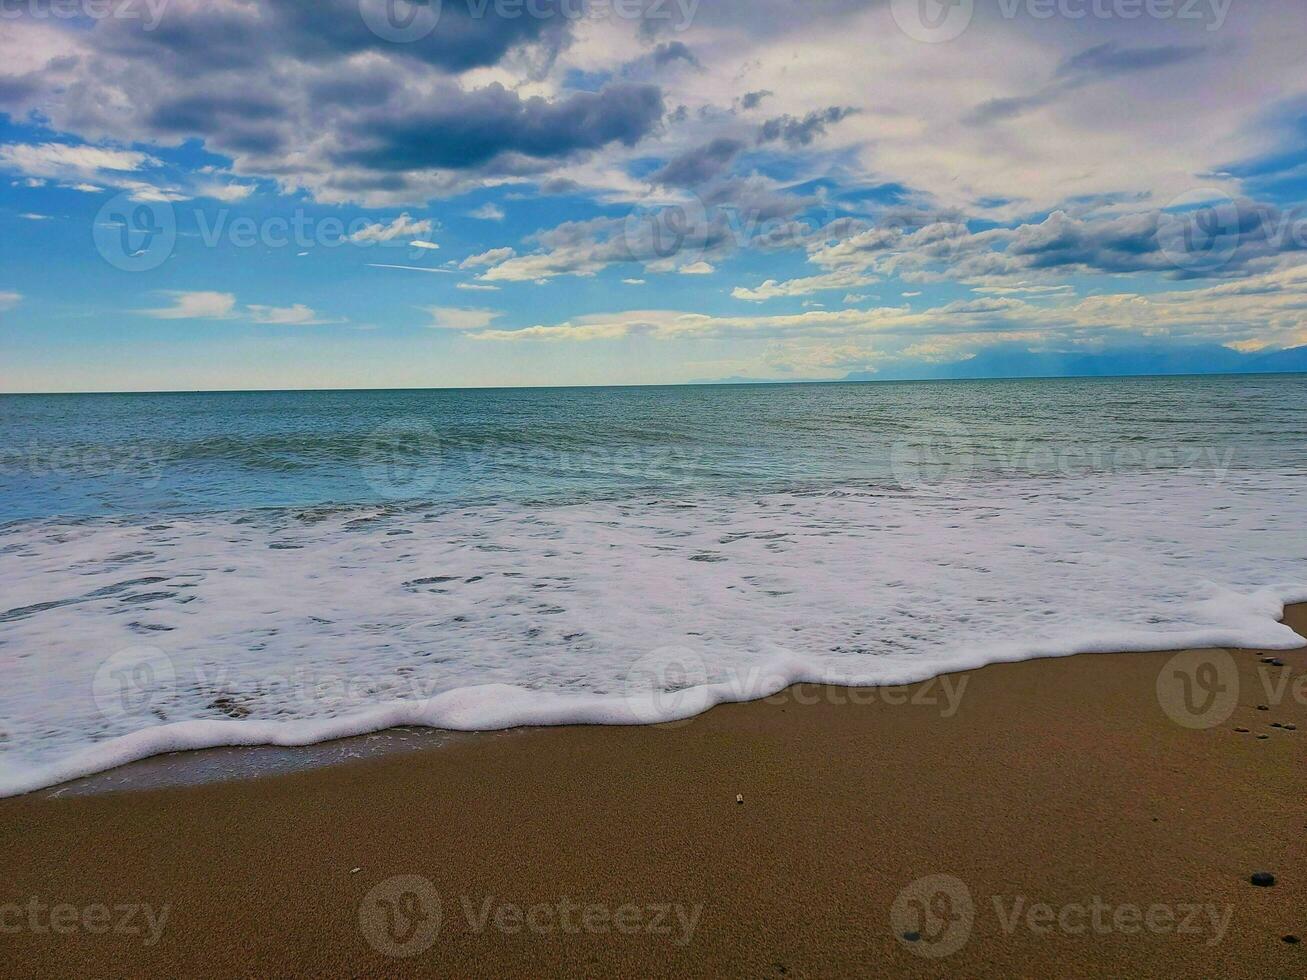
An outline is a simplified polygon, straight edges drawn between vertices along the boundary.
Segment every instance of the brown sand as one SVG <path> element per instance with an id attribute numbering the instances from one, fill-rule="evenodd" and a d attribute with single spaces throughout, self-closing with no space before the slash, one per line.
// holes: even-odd
<path id="1" fill-rule="evenodd" d="M 892 704 L 883 692 L 801 686 L 767 702 L 719 707 L 686 725 L 640 729 L 562 728 L 481 736 L 425 751 L 246 781 L 60 799 L 41 794 L 0 802 L 0 946 L 9 975 L 702 976 L 1081 976 L 1304 977 L 1307 948 L 1281 939 L 1307 933 L 1307 651 L 1280 653 L 1286 668 L 1263 665 L 1255 652 L 1237 651 L 1239 703 L 1227 721 L 1205 730 L 1182 727 L 1159 707 L 1157 678 L 1173 654 L 1094 655 L 994 666 L 950 679 L 961 706 L 949 717 L 941 683 L 908 689 L 922 703 Z M 170 910 L 158 943 L 116 933 L 119 905 L 144 904 Z M 974 921 L 918 916 L 914 897 L 943 915 L 965 907 L 956 884 L 919 886 L 899 903 L 906 915 L 891 923 L 895 896 L 917 879 L 938 873 L 959 879 L 974 904 Z M 79 923 L 56 935 L 33 900 L 73 906 Z M 440 929 L 434 934 L 430 893 L 384 883 L 397 874 L 425 877 L 441 901 Z M 1253 887 L 1248 875 L 1265 870 L 1278 876 L 1274 888 Z M 1298 606 L 1286 619 L 1307 634 L 1307 607 Z M 110 906 L 110 920 L 90 919 L 80 919 L 89 906 Z M 1024 902 L 1015 927 L 1002 924 L 1018 898 Z"/>

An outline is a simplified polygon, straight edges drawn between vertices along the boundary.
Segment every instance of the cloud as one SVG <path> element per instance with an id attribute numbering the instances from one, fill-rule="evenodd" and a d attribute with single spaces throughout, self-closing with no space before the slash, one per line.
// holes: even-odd
<path id="1" fill-rule="evenodd" d="M 441 247 L 436 243 L 424 240 L 414 240 L 409 242 L 410 247 L 422 250 L 437 250 Z"/>
<path id="2" fill-rule="evenodd" d="M 514 257 L 516 253 L 512 247 L 499 247 L 466 257 L 459 265 L 459 269 L 468 269 L 496 265 Z"/>
<path id="3" fill-rule="evenodd" d="M 477 219 L 489 221 L 503 221 L 506 216 L 504 210 L 500 207 L 492 202 L 487 203 L 470 212 L 469 216 Z"/>
<path id="4" fill-rule="evenodd" d="M 16 306 L 21 302 L 23 297 L 21 293 L 14 291 L 0 291 L 0 312 L 10 310 Z"/>
<path id="5" fill-rule="evenodd" d="M 350 240 L 356 243 L 379 243 L 394 240 L 398 238 L 409 238 L 432 233 L 433 223 L 430 219 L 415 220 L 406 211 L 387 224 L 375 223 L 366 226 L 350 236 Z"/>
<path id="6" fill-rule="evenodd" d="M 234 294 L 214 291 L 172 291 L 165 293 L 172 298 L 172 304 L 167 307 L 139 310 L 140 314 L 157 319 L 170 320 L 223 320 L 244 319 L 256 324 L 305 326 L 339 322 L 320 318 L 312 308 L 300 303 L 285 307 L 251 304 L 242 308 L 238 304 Z"/>
<path id="7" fill-rule="evenodd" d="M 746 147 L 742 140 L 725 137 L 720 137 L 708 143 L 680 154 L 650 176 L 650 181 L 670 186 L 691 187 L 700 184 L 718 175 Z"/>
<path id="8" fill-rule="evenodd" d="M 807 146 L 826 133 L 828 127 L 858 112 L 856 108 L 848 106 L 831 106 L 825 109 L 812 111 L 799 118 L 787 114 L 770 119 L 763 123 L 758 136 L 758 143 L 773 142 L 779 140 L 793 148 Z"/>
<path id="9" fill-rule="evenodd" d="M 491 284 L 467 282 L 461 282 L 456 285 L 457 289 L 468 291 L 482 291 L 486 292 L 493 291 L 499 291 L 500 287 Z"/>
<path id="10" fill-rule="evenodd" d="M 441 307 L 433 307 L 425 308 L 431 316 L 431 321 L 427 326 L 432 328 L 462 331 L 483 329 L 503 314 L 498 311 L 488 309 Z"/>
<path id="11" fill-rule="evenodd" d="M 681 274 L 686 275 L 709 275 L 716 271 L 713 265 L 705 261 L 699 261 L 678 267 L 677 271 Z"/>
<path id="12" fill-rule="evenodd" d="M 553 102 L 537 95 L 527 99 L 495 82 L 483 88 L 467 91 L 452 89 L 399 115 L 367 117 L 349 131 L 351 145 L 332 151 L 331 160 L 338 164 L 359 166 L 382 173 L 430 169 L 463 170 L 477 168 L 509 155 L 539 160 L 562 159 L 581 151 L 594 150 L 614 142 L 631 146 L 652 130 L 664 113 L 662 95 L 655 85 L 614 82 L 597 92 L 578 92 Z"/>
<path id="13" fill-rule="evenodd" d="M 278 307 L 250 304 L 245 308 L 251 322 L 262 324 L 304 326 L 325 324 L 339 321 L 332 321 L 320 318 L 313 309 L 302 304 L 295 304 L 289 307 Z"/>
<path id="14" fill-rule="evenodd" d="M 31 178 L 46 178 L 60 180 L 93 180 L 120 185 L 129 181 L 127 175 L 160 165 L 157 159 L 144 152 L 51 142 L 36 144 L 12 143 L 0 145 L 0 167 L 15 171 Z"/>
<path id="15" fill-rule="evenodd" d="M 172 305 L 167 307 L 139 310 L 141 314 L 158 319 L 229 319 L 235 317 L 236 298 L 233 294 L 213 291 L 173 291 L 168 293 L 173 299 Z"/>

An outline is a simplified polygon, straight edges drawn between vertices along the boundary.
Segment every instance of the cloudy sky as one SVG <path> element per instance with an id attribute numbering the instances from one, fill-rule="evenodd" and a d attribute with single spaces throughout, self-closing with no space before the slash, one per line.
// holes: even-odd
<path id="1" fill-rule="evenodd" d="M 1302 68 L 1307 6 L 1298 0 L 427 0 L 5 0 L 0 26 L 0 391 L 666 383 L 732 378 L 789 379 L 932 376 L 1011 365 L 1229 368 L 1307 344 L 1307 77 Z"/>

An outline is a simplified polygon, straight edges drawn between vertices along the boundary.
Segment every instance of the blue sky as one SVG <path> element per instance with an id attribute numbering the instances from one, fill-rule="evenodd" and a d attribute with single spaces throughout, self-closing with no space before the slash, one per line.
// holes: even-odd
<path id="1" fill-rule="evenodd" d="M 929 377 L 1022 356 L 1048 370 L 1092 360 L 1160 367 L 1175 361 L 1217 370 L 1307 344 L 1307 76 L 1299 69 L 1307 10 L 1288 0 L 848 0 L 812 5 L 786 1 L 458 0 L 413 8 L 404 0 L 89 0 L 63 5 L 36 0 L 5 7 L 0 42 L 0 391 L 670 383 L 723 378 Z"/>

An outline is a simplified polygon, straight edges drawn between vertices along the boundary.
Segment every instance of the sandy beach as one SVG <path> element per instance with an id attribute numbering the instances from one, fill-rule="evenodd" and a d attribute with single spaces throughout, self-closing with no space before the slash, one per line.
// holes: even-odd
<path id="1" fill-rule="evenodd" d="M 1307 737 L 1307 650 L 1085 655 L 998 665 L 904 689 L 793 688 L 763 702 L 720 706 L 687 723 L 660 727 L 531 729 L 457 739 L 439 747 L 255 779 L 76 796 L 47 791 L 0 802 L 6 873 L 0 888 L 0 920 L 8 975 L 681 976 L 989 975 L 1302 977 L 1307 967 L 1307 822 L 1303 737 Z M 1284 619 L 1307 633 L 1307 606 L 1291 607 Z M 1271 888 L 1250 883 L 1257 872 L 1275 875 Z"/>

